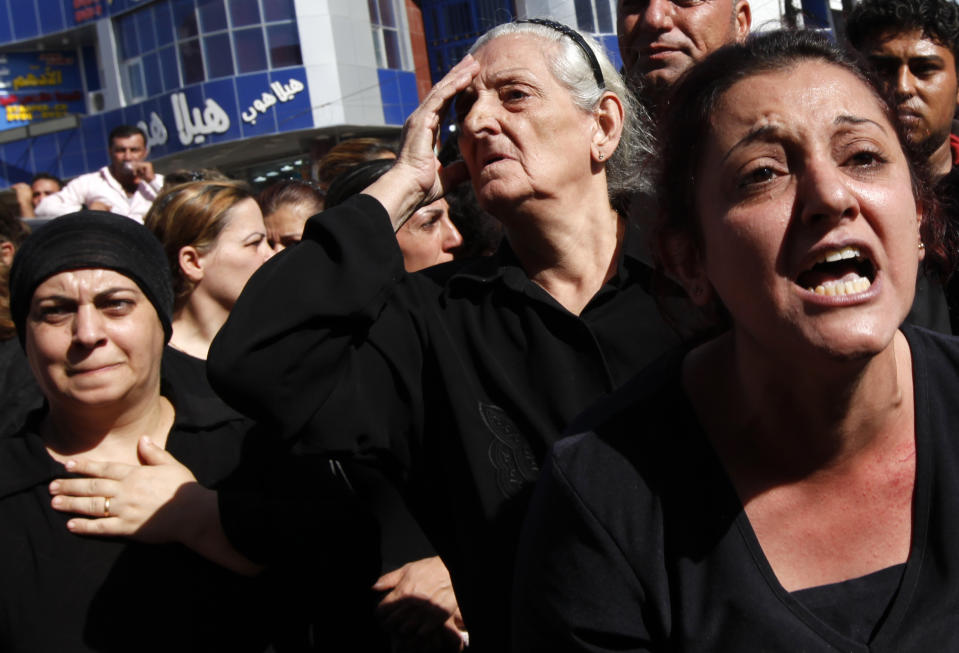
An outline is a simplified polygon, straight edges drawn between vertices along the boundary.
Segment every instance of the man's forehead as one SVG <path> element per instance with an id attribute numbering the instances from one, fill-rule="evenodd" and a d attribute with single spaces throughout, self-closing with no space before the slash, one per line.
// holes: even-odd
<path id="1" fill-rule="evenodd" d="M 868 54 L 881 54 L 897 55 L 903 53 L 921 55 L 941 55 L 943 50 L 951 54 L 951 49 L 944 43 L 932 35 L 925 33 L 920 28 L 906 27 L 899 29 L 891 27 L 876 32 L 872 37 L 866 39 L 863 45 L 863 51 Z"/>

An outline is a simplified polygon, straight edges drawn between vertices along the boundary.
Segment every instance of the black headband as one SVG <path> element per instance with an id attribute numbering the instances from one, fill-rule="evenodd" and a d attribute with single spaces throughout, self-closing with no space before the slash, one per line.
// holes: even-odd
<path id="1" fill-rule="evenodd" d="M 600 89 L 605 89 L 605 83 L 603 74 L 598 60 L 595 54 L 580 33 L 563 24 L 549 19 L 537 18 L 528 19 L 516 21 L 517 24 L 528 23 L 540 25 L 550 28 L 570 38 L 579 48 L 585 55 L 592 70 L 595 81 Z"/>

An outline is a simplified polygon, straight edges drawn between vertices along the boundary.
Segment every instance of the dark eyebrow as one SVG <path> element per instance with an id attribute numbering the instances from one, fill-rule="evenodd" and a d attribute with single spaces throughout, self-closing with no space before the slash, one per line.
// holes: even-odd
<path id="1" fill-rule="evenodd" d="M 879 123 L 871 119 L 854 116 L 847 114 L 843 114 L 836 117 L 834 121 L 834 125 L 854 125 L 869 124 L 873 125 L 885 133 L 887 130 Z"/>
<path id="2" fill-rule="evenodd" d="M 763 140 L 772 134 L 779 131 L 779 127 L 772 125 L 763 125 L 765 126 L 756 127 L 752 129 L 731 147 L 725 154 L 722 159 L 723 163 L 737 149 L 746 144 L 758 140 Z"/>
<path id="3" fill-rule="evenodd" d="M 907 57 L 906 62 L 910 64 L 917 63 L 934 63 L 941 66 L 945 66 L 945 60 L 938 55 L 932 54 L 927 55 L 918 55 Z M 868 60 L 875 64 L 899 63 L 903 60 L 896 56 L 876 53 L 867 55 Z"/>

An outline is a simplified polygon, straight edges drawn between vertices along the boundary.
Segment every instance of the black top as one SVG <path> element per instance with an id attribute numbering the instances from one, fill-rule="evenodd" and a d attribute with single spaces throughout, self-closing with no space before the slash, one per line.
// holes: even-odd
<path id="1" fill-rule="evenodd" d="M 959 340 L 909 326 L 903 328 L 912 351 L 916 418 L 916 475 L 911 548 L 900 582 L 893 578 L 870 602 L 879 605 L 878 624 L 868 644 L 843 633 L 844 624 L 827 624 L 802 598 L 784 591 L 767 561 L 731 483 L 697 421 L 679 380 L 682 351 L 663 359 L 609 398 L 594 413 L 595 431 L 563 440 L 555 446 L 531 505 L 518 560 L 514 612 L 514 643 L 517 651 L 803 651 L 959 651 L 959 445 L 954 426 L 959 423 L 959 406 L 954 396 L 959 384 Z"/>
<path id="2" fill-rule="evenodd" d="M 190 400 L 164 379 L 163 392 L 178 411 L 165 447 L 207 487 L 226 489 L 241 497 L 251 497 L 277 520 L 270 526 L 282 537 L 285 559 L 254 579 L 224 570 L 179 544 L 142 544 L 123 538 L 100 538 L 72 535 L 64 525 L 71 516 L 51 509 L 48 482 L 71 475 L 47 453 L 37 431 L 44 411 L 36 411 L 20 433 L 0 440 L 0 645 L 2 652 L 57 653 L 68 651 L 220 651 L 307 650 L 315 642 L 334 642 L 334 646 L 363 640 L 355 625 L 363 622 L 355 607 L 375 577 L 374 570 L 353 560 L 368 561 L 374 529 L 327 462 L 311 461 L 306 473 L 300 473 L 305 461 L 291 461 L 243 419 L 224 418 L 223 411 L 190 410 Z M 344 564 L 352 570 L 348 577 L 338 571 Z M 339 606 L 352 606 L 350 612 L 338 612 Z"/>
<path id="3" fill-rule="evenodd" d="M 139 544 L 122 538 L 104 539 L 72 535 L 65 525 L 70 516 L 51 509 L 48 482 L 71 475 L 47 453 L 37 430 L 44 413 L 37 411 L 20 434 L 0 440 L 0 579 L 0 650 L 31 652 L 152 650 L 235 651 L 263 651 L 267 643 L 269 605 L 262 579 L 249 579 L 225 571 L 182 546 Z M 167 450 L 193 472 L 202 484 L 211 487 L 224 480 L 237 466 L 246 435 L 231 424 L 210 427 L 186 426 L 178 418 L 168 436 Z"/>
<path id="4" fill-rule="evenodd" d="M 491 258 L 455 262 L 407 275 L 387 214 L 372 197 L 361 195 L 308 221 L 302 242 L 271 259 L 253 276 L 211 348 L 208 364 L 213 385 L 232 406 L 277 426 L 285 437 L 296 438 L 299 449 L 334 450 L 373 462 L 375 469 L 396 481 L 449 568 L 471 636 L 471 650 L 507 650 L 508 599 L 514 549 L 529 490 L 546 451 L 572 417 L 678 341 L 662 321 L 646 289 L 651 271 L 635 255 L 638 243 L 630 227 L 615 275 L 577 317 L 529 279 L 506 244 Z M 416 523 L 398 519 L 385 527 L 413 533 Z"/>
<path id="5" fill-rule="evenodd" d="M 0 341 L 0 437 L 17 433 L 23 426 L 29 413 L 43 405 L 44 399 L 36 382 L 18 339 L 15 337 L 11 339 Z"/>

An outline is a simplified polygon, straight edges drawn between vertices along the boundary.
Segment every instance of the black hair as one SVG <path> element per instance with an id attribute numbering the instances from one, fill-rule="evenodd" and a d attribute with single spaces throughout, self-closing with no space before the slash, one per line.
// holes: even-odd
<path id="1" fill-rule="evenodd" d="M 108 148 L 111 147 L 115 139 L 128 138 L 132 136 L 139 135 L 141 136 L 145 147 L 147 146 L 147 137 L 144 131 L 137 126 L 133 125 L 122 124 L 113 128 L 110 132 L 108 138 Z"/>
<path id="2" fill-rule="evenodd" d="M 391 168 L 396 161 L 392 159 L 377 159 L 361 163 L 341 173 L 333 179 L 326 192 L 325 207 L 331 208 L 360 193 L 367 187 L 377 180 Z"/>
<path id="3" fill-rule="evenodd" d="M 49 173 L 41 172 L 34 175 L 30 183 L 31 185 L 35 182 L 39 180 L 45 180 L 43 179 L 54 181 L 61 189 L 63 186 L 63 181 L 58 177 Z"/>
<path id="4" fill-rule="evenodd" d="M 959 6 L 949 0 L 862 0 L 846 17 L 846 36 L 852 47 L 860 51 L 867 42 L 885 32 L 890 31 L 897 33 L 918 30 L 926 37 L 946 47 L 956 56 L 959 52 Z"/>
<path id="5" fill-rule="evenodd" d="M 953 269 L 957 249 L 955 231 L 939 210 L 932 188 L 927 159 L 908 141 L 891 104 L 880 90 L 881 86 L 855 54 L 838 49 L 824 34 L 817 32 L 783 30 L 752 35 L 744 44 L 728 45 L 716 51 L 691 69 L 676 84 L 660 112 L 660 166 L 658 180 L 660 216 L 653 230 L 654 239 L 669 233 L 687 233 L 698 247 L 703 246 L 696 205 L 697 179 L 712 115 L 722 97 L 735 83 L 758 74 L 785 70 L 805 61 L 819 61 L 839 67 L 862 81 L 872 92 L 897 134 L 899 143 L 908 161 L 914 197 L 923 206 L 922 239 L 926 246 L 925 269 L 944 279 Z"/>

